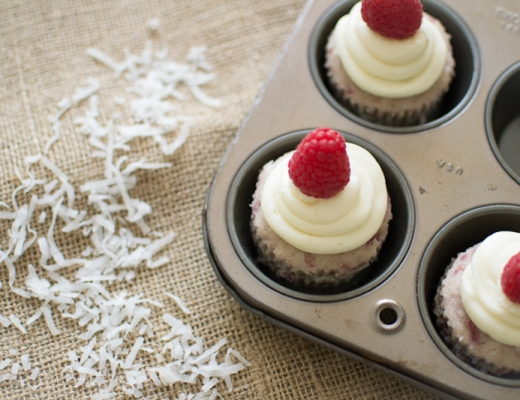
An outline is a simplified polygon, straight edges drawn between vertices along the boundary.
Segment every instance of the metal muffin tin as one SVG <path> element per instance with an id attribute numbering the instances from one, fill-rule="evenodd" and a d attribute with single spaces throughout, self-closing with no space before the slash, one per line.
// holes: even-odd
<path id="1" fill-rule="evenodd" d="M 336 21 L 352 7 L 356 0 L 310 0 L 306 5 L 272 72 L 221 165 L 208 191 L 203 217 L 204 237 L 209 258 L 216 274 L 227 291 L 251 312 L 281 327 L 447 398 L 516 399 L 520 396 L 520 379 L 518 375 L 495 377 L 480 372 L 454 357 L 437 333 L 432 311 L 435 292 L 445 268 L 457 254 L 498 230 L 520 231 L 520 158 L 516 156 L 520 147 L 520 4 L 515 0 L 454 0 L 447 4 L 431 0 L 423 0 L 424 10 L 442 21 L 451 35 L 456 63 L 456 76 L 445 98 L 438 118 L 423 125 L 404 128 L 386 127 L 363 120 L 342 107 L 331 92 L 323 68 L 324 44 Z M 367 148 L 379 161 L 385 173 L 394 213 L 387 239 L 376 264 L 349 284 L 332 289 L 303 289 L 277 280 L 258 262 L 249 229 L 250 207 L 258 173 L 264 163 L 294 148 L 305 133 L 319 126 L 328 126 L 341 132 L 346 139 Z"/>

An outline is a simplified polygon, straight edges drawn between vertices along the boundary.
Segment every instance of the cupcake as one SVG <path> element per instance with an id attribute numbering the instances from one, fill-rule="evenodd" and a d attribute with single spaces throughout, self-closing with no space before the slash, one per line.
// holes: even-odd
<path id="1" fill-rule="evenodd" d="M 520 233 L 502 231 L 493 234 L 480 243 L 459 254 L 447 269 L 436 294 L 434 313 L 437 318 L 437 325 L 441 336 L 456 356 L 479 370 L 499 376 L 511 372 L 520 373 Z"/>
<path id="2" fill-rule="evenodd" d="M 312 287 L 335 285 L 349 281 L 354 275 L 375 261 L 388 232 L 389 221 L 392 217 L 390 202 L 383 172 L 376 160 L 367 150 L 353 143 L 347 143 L 339 133 L 327 128 L 318 128 L 307 135 L 295 150 L 265 164 L 261 170 L 253 197 L 251 223 L 252 236 L 259 255 L 259 262 L 266 266 L 279 278 L 288 283 Z"/>
<path id="3" fill-rule="evenodd" d="M 447 92 L 454 75 L 455 63 L 450 42 L 450 36 L 439 21 L 423 11 L 419 0 L 398 0 L 399 6 L 395 6 L 396 0 L 363 0 L 354 6 L 348 14 L 339 19 L 328 39 L 326 47 L 325 67 L 335 96 L 341 104 L 354 113 L 369 121 L 389 126 L 410 126 L 424 123 L 437 117 L 439 107 L 442 96 Z"/>

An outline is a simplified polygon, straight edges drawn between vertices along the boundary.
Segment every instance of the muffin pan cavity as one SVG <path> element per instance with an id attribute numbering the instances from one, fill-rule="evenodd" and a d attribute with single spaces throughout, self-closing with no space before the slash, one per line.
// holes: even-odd
<path id="1" fill-rule="evenodd" d="M 436 317 L 433 313 L 434 300 L 438 287 L 447 268 L 458 254 L 479 243 L 492 234 L 499 231 L 509 231 L 520 232 L 520 206 L 505 204 L 495 204 L 472 209 L 457 216 L 451 220 L 435 234 L 425 251 L 419 267 L 418 278 L 418 298 L 420 311 L 426 327 L 433 340 L 442 352 L 461 369 L 479 378 L 494 384 L 520 388 L 520 374 L 512 373 L 498 377 L 479 371 L 471 365 L 466 363 L 454 355 L 436 330 Z"/>
<path id="2" fill-rule="evenodd" d="M 239 169 L 230 187 L 227 210 L 227 219 L 229 234 L 237 253 L 246 267 L 263 283 L 285 295 L 304 300 L 317 301 L 334 301 L 352 298 L 372 289 L 389 277 L 398 267 L 405 256 L 413 237 L 415 218 L 412 195 L 406 180 L 394 162 L 382 151 L 365 140 L 345 132 L 341 132 L 347 142 L 355 143 L 365 148 L 376 158 L 386 177 L 387 187 L 392 204 L 393 219 L 390 221 L 388 237 L 384 243 L 377 260 L 347 283 L 341 285 L 318 288 L 307 288 L 294 286 L 273 276 L 268 269 L 257 261 L 257 255 L 251 236 L 250 225 L 251 203 L 258 175 L 263 165 L 269 161 L 276 159 L 285 153 L 295 149 L 298 144 L 310 130 L 302 130 L 285 134 L 268 142 L 255 151 Z"/>
<path id="3" fill-rule="evenodd" d="M 455 76 L 448 91 L 443 98 L 437 114 L 432 120 L 424 124 L 407 127 L 396 127 L 386 126 L 363 119 L 342 105 L 337 99 L 327 77 L 325 66 L 325 47 L 329 36 L 339 19 L 350 11 L 353 6 L 359 0 L 344 0 L 336 3 L 323 14 L 315 26 L 310 38 L 308 54 L 310 71 L 317 87 L 325 99 L 341 114 L 359 124 L 375 130 L 391 133 L 411 133 L 427 130 L 447 122 L 463 110 L 475 93 L 480 75 L 480 57 L 475 37 L 463 19 L 453 10 L 445 4 L 430 0 L 421 0 L 425 11 L 443 23 L 446 30 L 451 36 L 451 43 L 456 64 L 455 71 Z"/>
<path id="4" fill-rule="evenodd" d="M 520 183 L 520 111 L 519 103 L 520 85 L 520 63 L 516 63 L 504 72 L 495 83 L 490 92 L 486 106 L 485 115 L 486 129 L 490 144 L 498 160 L 511 177 Z"/>

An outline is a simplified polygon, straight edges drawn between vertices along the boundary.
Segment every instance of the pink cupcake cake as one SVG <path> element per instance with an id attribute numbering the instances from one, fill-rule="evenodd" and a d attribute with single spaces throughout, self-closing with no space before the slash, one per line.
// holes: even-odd
<path id="1" fill-rule="evenodd" d="M 448 268 L 436 295 L 434 312 L 437 317 L 437 324 L 440 334 L 451 349 L 460 359 L 472 365 L 479 370 L 499 376 L 511 372 L 520 373 L 520 233 L 503 231 L 489 236 L 482 242 L 459 254 Z"/>
<path id="2" fill-rule="evenodd" d="M 318 128 L 307 135 L 294 151 L 285 154 L 276 160 L 268 162 L 259 173 L 256 190 L 253 196 L 251 224 L 252 236 L 259 255 L 259 261 L 273 271 L 276 276 L 290 283 L 309 286 L 333 285 L 349 281 L 356 273 L 370 265 L 376 258 L 387 235 L 389 222 L 392 217 L 390 202 L 383 172 L 374 157 L 365 149 L 352 143 L 346 143 L 340 134 L 328 128 Z"/>
<path id="3" fill-rule="evenodd" d="M 435 118 L 442 96 L 447 92 L 454 75 L 455 63 L 450 42 L 450 37 L 439 20 L 422 11 L 422 5 L 419 0 L 363 0 L 353 6 L 350 12 L 338 21 L 327 42 L 325 65 L 330 82 L 337 98 L 345 107 L 366 120 L 389 126 L 408 126 L 420 124 Z"/>

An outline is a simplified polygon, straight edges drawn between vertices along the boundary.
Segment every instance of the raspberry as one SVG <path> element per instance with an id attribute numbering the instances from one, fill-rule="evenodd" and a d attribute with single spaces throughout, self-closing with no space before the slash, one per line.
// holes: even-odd
<path id="1" fill-rule="evenodd" d="M 350 165 L 346 150 L 346 144 L 342 136 L 337 132 L 328 128 L 318 128 L 307 135 L 299 144 L 289 163 L 289 175 L 294 184 L 306 195 L 318 198 L 329 198 L 340 192 L 347 184 L 350 178 Z"/>
<path id="2" fill-rule="evenodd" d="M 512 257 L 505 266 L 501 276 L 501 283 L 502 289 L 507 298 L 511 301 L 515 303 L 520 304 L 520 253 L 518 253 Z"/>
<path id="3" fill-rule="evenodd" d="M 404 39 L 413 35 L 420 28 L 423 14 L 421 0 L 362 0 L 362 6 L 361 11 L 363 19 L 372 30 L 384 36 L 397 39 Z"/>

